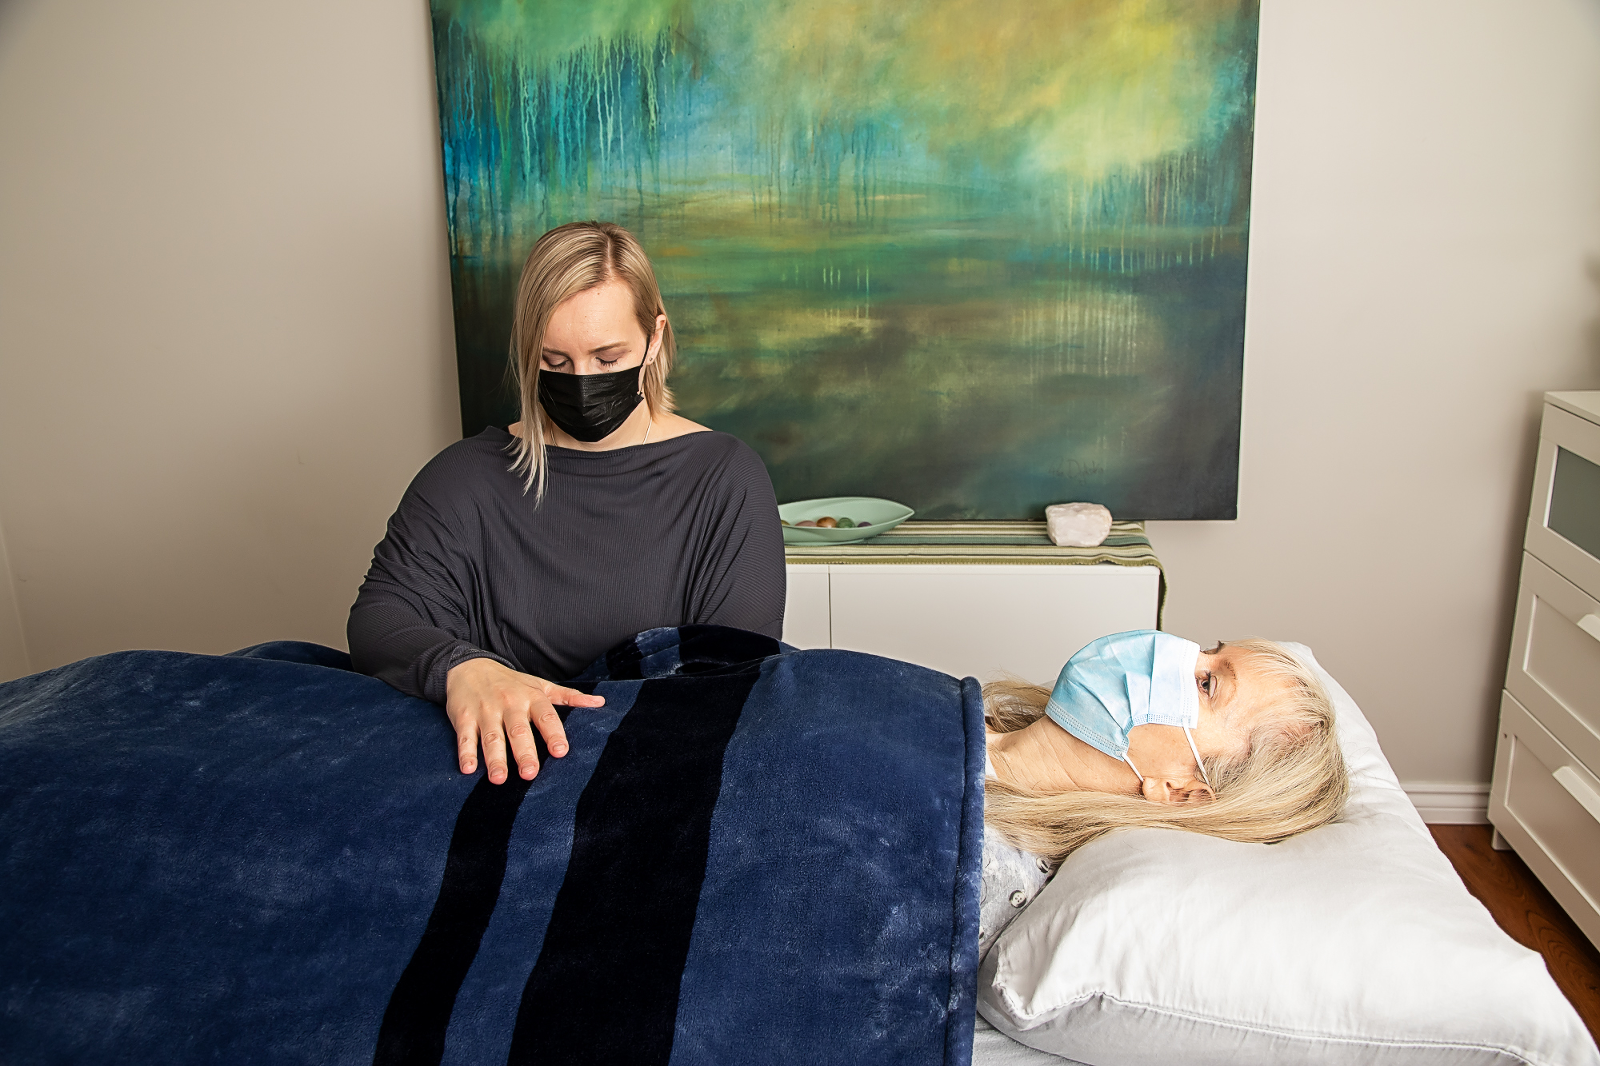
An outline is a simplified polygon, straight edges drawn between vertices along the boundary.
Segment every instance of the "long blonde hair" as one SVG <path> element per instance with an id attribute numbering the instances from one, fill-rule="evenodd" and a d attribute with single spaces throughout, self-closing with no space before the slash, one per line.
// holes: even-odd
<path id="1" fill-rule="evenodd" d="M 635 315 L 648 343 L 655 334 L 657 316 L 666 314 L 651 263 L 633 234 L 612 222 L 586 221 L 565 224 L 548 231 L 538 240 L 525 261 L 518 285 L 510 342 L 510 368 L 519 395 L 522 433 L 515 443 L 515 459 L 510 469 L 524 477 L 524 492 L 536 490 L 536 498 L 542 498 L 547 467 L 545 449 L 551 423 L 538 400 L 538 378 L 545 333 L 556 307 L 572 297 L 614 280 L 625 281 L 633 295 Z M 640 387 L 652 417 L 674 410 L 673 397 L 666 383 L 676 357 L 675 338 L 669 321 L 664 327 L 656 359 L 640 373 Z"/>
<path id="2" fill-rule="evenodd" d="M 1215 795 L 1208 801 L 1177 804 L 1156 803 L 1141 797 L 1086 791 L 1039 793 L 988 780 L 985 797 L 985 822 L 1017 846 L 1057 863 L 1076 849 L 1118 828 L 1153 827 L 1181 829 L 1243 842 L 1271 843 L 1337 819 L 1350 792 L 1348 776 L 1336 732 L 1332 701 L 1314 671 L 1290 651 L 1272 641 L 1249 639 L 1226 642 L 1237 655 L 1236 662 L 1282 690 L 1251 730 L 1248 752 L 1208 756 L 1203 762 Z M 1016 681 L 1000 681 L 984 685 L 986 724 L 997 733 L 1021 729 L 1042 717 L 1052 689 Z"/>

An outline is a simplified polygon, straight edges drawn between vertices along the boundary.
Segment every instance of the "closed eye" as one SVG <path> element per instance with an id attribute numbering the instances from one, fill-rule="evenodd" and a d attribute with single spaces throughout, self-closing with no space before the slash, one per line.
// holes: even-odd
<path id="1" fill-rule="evenodd" d="M 571 361 L 565 356 L 547 352 L 542 357 L 544 369 L 566 372 L 572 367 Z M 623 353 L 609 358 L 599 357 L 595 359 L 596 365 L 602 368 L 610 368 L 616 365 L 623 357 Z"/>

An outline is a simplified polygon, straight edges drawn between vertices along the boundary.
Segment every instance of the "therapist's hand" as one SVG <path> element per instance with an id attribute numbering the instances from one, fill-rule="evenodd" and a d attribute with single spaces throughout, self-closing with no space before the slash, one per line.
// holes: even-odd
<path id="1" fill-rule="evenodd" d="M 463 774 L 475 773 L 480 743 L 490 782 L 499 784 L 507 780 L 507 742 L 521 778 L 532 780 L 539 766 L 534 729 L 543 737 L 552 757 L 564 757 L 569 747 L 555 704 L 577 707 L 600 707 L 605 698 L 561 686 L 506 667 L 490 659 L 478 658 L 459 663 L 448 671 L 446 712 L 455 730 L 460 768 Z"/>

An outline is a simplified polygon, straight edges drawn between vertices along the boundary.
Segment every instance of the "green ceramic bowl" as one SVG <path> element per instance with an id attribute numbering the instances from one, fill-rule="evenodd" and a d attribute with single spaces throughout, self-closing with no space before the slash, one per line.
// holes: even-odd
<path id="1" fill-rule="evenodd" d="M 782 530 L 785 543 L 795 545 L 843 544 L 864 540 L 888 531 L 913 516 L 915 512 L 909 507 L 886 499 L 863 497 L 836 497 L 797 501 L 780 505 L 778 510 L 781 519 L 789 523 Z M 816 520 L 826 516 L 850 519 L 858 523 L 865 522 L 870 524 L 851 528 L 831 528 L 799 527 L 794 524 L 804 520 Z"/>

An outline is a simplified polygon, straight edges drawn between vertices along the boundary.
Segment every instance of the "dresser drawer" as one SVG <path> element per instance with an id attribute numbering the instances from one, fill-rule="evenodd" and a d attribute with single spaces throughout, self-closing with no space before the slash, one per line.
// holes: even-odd
<path id="1" fill-rule="evenodd" d="M 1600 781 L 1507 693 L 1503 697 L 1489 818 L 1592 941 L 1600 945 Z"/>
<path id="2" fill-rule="evenodd" d="M 1533 556 L 1525 552 L 1505 687 L 1567 747 L 1590 768 L 1600 768 L 1600 603 Z"/>
<path id="3" fill-rule="evenodd" d="M 1543 415 L 1530 511 L 1524 548 L 1591 595 L 1600 598 L 1600 426 L 1548 403 Z"/>

